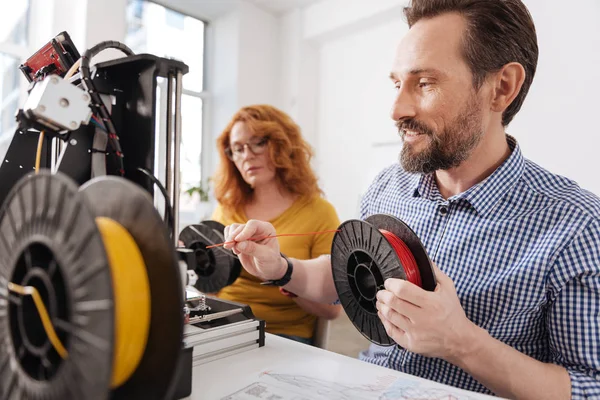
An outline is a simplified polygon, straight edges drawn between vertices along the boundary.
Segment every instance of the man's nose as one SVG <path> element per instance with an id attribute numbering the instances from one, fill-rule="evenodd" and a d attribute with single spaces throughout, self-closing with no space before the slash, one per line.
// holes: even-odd
<path id="1" fill-rule="evenodd" d="M 403 88 L 399 88 L 391 109 L 390 114 L 391 118 L 395 121 L 398 121 L 406 119 L 413 118 L 416 116 L 416 108 L 415 101 L 411 93 L 407 90 Z"/>

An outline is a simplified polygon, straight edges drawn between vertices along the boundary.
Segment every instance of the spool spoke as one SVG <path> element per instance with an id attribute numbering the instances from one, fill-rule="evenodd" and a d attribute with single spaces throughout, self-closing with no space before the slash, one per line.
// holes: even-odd
<path id="1" fill-rule="evenodd" d="M 57 269 L 57 263 L 55 259 L 53 258 L 52 258 L 49 264 L 47 272 L 49 277 L 52 278 Z"/>
<path id="2" fill-rule="evenodd" d="M 67 332 L 83 341 L 97 349 L 101 351 L 107 351 L 110 347 L 108 342 L 92 333 L 81 328 L 76 328 L 67 322 L 56 318 L 56 326 L 62 330 Z"/>
<path id="3" fill-rule="evenodd" d="M 13 304 L 17 306 L 21 306 L 22 304 L 22 298 L 18 296 L 11 294 L 9 294 L 8 297 L 8 301 Z"/>
<path id="4" fill-rule="evenodd" d="M 356 254 L 356 252 L 354 252 L 352 253 L 357 265 L 361 263 L 360 262 L 357 257 Z"/>
<path id="5" fill-rule="evenodd" d="M 8 365 L 9 361 L 9 357 L 8 357 L 5 355 L 1 356 L 0 357 L 0 376 L 4 376 L 4 371 L 5 369 Z"/>
<path id="6" fill-rule="evenodd" d="M 108 299 L 103 299 L 105 300 L 83 301 L 77 302 L 75 305 L 75 311 L 79 312 L 102 311 L 111 309 L 113 302 Z"/>
<path id="7" fill-rule="evenodd" d="M 10 380 L 8 385 L 7 388 L 6 394 L 7 394 L 6 398 L 10 399 L 15 398 L 19 398 L 18 396 L 14 396 L 13 398 L 13 392 L 15 388 L 15 382 L 17 378 L 17 376 L 15 375 L 10 375 Z"/>
<path id="8" fill-rule="evenodd" d="M 23 255 L 24 255 L 25 265 L 27 269 L 27 270 L 31 270 L 33 267 L 32 257 L 31 254 L 30 249 L 31 248 L 27 247 L 24 252 Z"/>
<path id="9" fill-rule="evenodd" d="M 52 364 L 49 359 L 48 359 L 46 355 L 45 355 L 41 357 L 41 364 L 47 369 L 48 369 L 52 368 Z"/>
<path id="10" fill-rule="evenodd" d="M 368 266 L 367 268 L 372 271 L 373 271 L 374 261 L 372 258 L 371 261 Z"/>
<path id="11" fill-rule="evenodd" d="M 26 351 L 25 347 L 22 344 L 17 351 L 17 355 L 20 360 L 21 360 L 25 357 Z"/>
<path id="12" fill-rule="evenodd" d="M 41 362 L 38 369 L 38 380 L 41 381 L 45 380 L 46 378 L 46 373 L 45 375 L 46 368 Z"/>

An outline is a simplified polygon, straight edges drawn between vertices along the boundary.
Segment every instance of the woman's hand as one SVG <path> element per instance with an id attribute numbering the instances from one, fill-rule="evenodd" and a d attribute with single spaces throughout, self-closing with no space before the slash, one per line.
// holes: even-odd
<path id="1" fill-rule="evenodd" d="M 287 268 L 287 263 L 280 253 L 280 247 L 276 238 L 262 239 L 268 236 L 273 236 L 276 234 L 275 229 L 270 223 L 256 220 L 250 220 L 245 224 L 233 224 L 225 227 L 224 234 L 226 242 L 236 242 L 224 245 L 225 248 L 230 249 L 239 256 L 240 262 L 247 272 L 263 280 L 276 280 L 280 279 L 285 275 Z"/>

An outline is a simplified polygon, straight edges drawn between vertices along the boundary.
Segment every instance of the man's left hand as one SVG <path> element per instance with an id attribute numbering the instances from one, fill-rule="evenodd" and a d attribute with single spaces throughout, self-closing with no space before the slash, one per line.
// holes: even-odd
<path id="1" fill-rule="evenodd" d="M 458 298 L 456 290 L 452 280 L 436 266 L 434 267 L 437 284 L 435 291 L 429 292 L 407 281 L 399 279 L 386 279 L 385 284 L 385 290 L 380 290 L 377 295 L 377 304 L 378 314 L 385 327 L 387 334 L 396 342 L 409 351 L 431 357 L 441 358 L 451 362 L 459 358 L 469 347 L 469 339 L 474 333 L 476 326 L 467 318 Z"/>

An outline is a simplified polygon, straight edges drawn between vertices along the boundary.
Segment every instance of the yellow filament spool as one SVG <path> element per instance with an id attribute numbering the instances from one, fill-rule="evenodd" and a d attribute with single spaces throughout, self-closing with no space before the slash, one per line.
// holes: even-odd
<path id="1" fill-rule="evenodd" d="M 111 383 L 111 389 L 117 388 L 127 381 L 136 369 L 143 355 L 147 342 L 150 323 L 150 293 L 149 282 L 142 254 L 130 233 L 121 225 L 112 219 L 104 217 L 96 217 L 96 224 L 101 234 L 111 269 L 115 303 L 115 347 L 113 361 L 113 371 Z"/>

